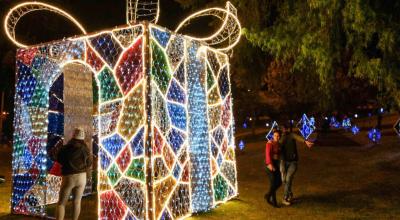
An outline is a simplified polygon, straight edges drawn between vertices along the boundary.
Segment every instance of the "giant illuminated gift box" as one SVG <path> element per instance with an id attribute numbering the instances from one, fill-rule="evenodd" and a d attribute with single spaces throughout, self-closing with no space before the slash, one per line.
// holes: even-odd
<path id="1" fill-rule="evenodd" d="M 186 217 L 192 213 L 206 211 L 237 195 L 237 186 L 231 88 L 228 56 L 189 37 L 177 34 L 150 23 L 145 22 L 88 35 L 24 48 L 17 50 L 14 134 L 12 213 L 46 216 L 46 205 L 57 202 L 61 178 L 55 174 L 58 167 L 48 156 L 56 144 L 70 139 L 72 129 L 78 125 L 86 130 L 86 143 L 98 149 L 97 184 L 99 207 L 99 219 L 165 219 Z M 87 192 L 92 192 L 88 183 Z"/>

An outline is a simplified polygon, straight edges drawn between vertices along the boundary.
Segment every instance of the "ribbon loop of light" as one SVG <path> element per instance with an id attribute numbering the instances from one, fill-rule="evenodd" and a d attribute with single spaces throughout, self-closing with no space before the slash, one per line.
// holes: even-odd
<path id="1" fill-rule="evenodd" d="M 183 28 L 189 25 L 191 21 L 197 18 L 208 16 L 213 16 L 217 18 L 222 21 L 221 27 L 217 31 L 211 35 L 203 38 L 198 38 L 192 37 L 193 39 L 198 40 L 221 51 L 226 51 L 231 49 L 239 42 L 241 34 L 241 25 L 237 17 L 237 11 L 235 7 L 228 1 L 226 4 L 226 9 L 218 8 L 210 8 L 202 10 L 193 14 L 189 16 L 181 22 L 175 30 L 175 32 L 179 32 Z"/>
<path id="2" fill-rule="evenodd" d="M 237 9 L 228 1 L 226 4 L 226 9 L 220 8 L 210 8 L 202 10 L 191 15 L 182 21 L 174 32 L 178 32 L 183 28 L 189 25 L 192 20 L 206 16 L 213 16 L 222 21 L 221 27 L 214 33 L 207 37 L 200 38 L 192 37 L 191 38 L 202 42 L 211 47 L 215 48 L 220 51 L 226 51 L 231 49 L 239 42 L 241 34 L 241 26 L 237 16 Z M 41 10 L 53 12 L 62 16 L 65 17 L 72 22 L 86 35 L 86 31 L 78 21 L 68 13 L 61 9 L 48 4 L 37 2 L 26 2 L 13 7 L 7 14 L 4 21 L 4 27 L 7 37 L 15 44 L 19 47 L 29 47 L 16 39 L 15 33 L 16 25 L 21 18 L 28 13 Z M 130 25 L 134 24 L 141 20 L 148 20 L 149 22 L 156 23 L 159 16 L 159 0 L 153 0 L 149 1 L 143 0 L 127 0 L 127 8 L 126 12 L 127 18 L 127 23 Z"/>
<path id="3" fill-rule="evenodd" d="M 65 11 L 61 9 L 51 5 L 39 2 L 25 2 L 14 7 L 10 9 L 4 20 L 4 27 L 7 37 L 15 44 L 19 47 L 28 47 L 28 45 L 23 44 L 16 39 L 15 32 L 16 26 L 19 20 L 25 15 L 31 12 L 38 11 L 49 11 L 60 15 L 66 18 L 72 22 L 81 30 L 83 34 L 86 34 L 86 31 L 80 23 L 73 17 Z"/>

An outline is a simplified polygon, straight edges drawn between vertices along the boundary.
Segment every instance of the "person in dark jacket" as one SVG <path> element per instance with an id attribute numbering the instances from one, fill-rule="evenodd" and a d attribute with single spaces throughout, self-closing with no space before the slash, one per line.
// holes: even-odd
<path id="1" fill-rule="evenodd" d="M 305 141 L 298 136 L 291 132 L 290 132 L 289 128 L 286 124 L 283 128 L 283 134 L 281 140 L 280 138 L 281 154 L 280 171 L 282 176 L 282 180 L 284 187 L 284 195 L 283 199 L 282 204 L 286 205 L 290 205 L 293 200 L 292 184 L 294 176 L 297 170 L 298 156 L 297 145 L 296 140 L 300 141 L 305 143 L 307 147 L 311 148 L 314 144 L 312 142 L 305 140 Z"/>
<path id="2" fill-rule="evenodd" d="M 268 192 L 265 194 L 264 199 L 271 205 L 276 208 L 280 208 L 277 204 L 276 197 L 276 192 L 281 185 L 282 185 L 281 174 L 279 168 L 280 147 L 279 145 L 280 133 L 277 129 L 273 133 L 273 139 L 268 141 L 266 145 L 265 158 L 266 170 L 269 180 L 270 184 Z"/>
<path id="3" fill-rule="evenodd" d="M 92 164 L 92 156 L 85 142 L 84 143 L 85 135 L 84 130 L 80 128 L 75 128 L 72 139 L 64 146 L 58 151 L 56 158 L 57 162 L 61 163 L 62 177 L 62 182 L 59 194 L 59 200 L 57 204 L 56 217 L 57 220 L 63 220 L 65 213 L 65 207 L 69 197 L 72 192 L 74 198 L 73 201 L 73 219 L 77 220 L 79 216 L 81 207 L 81 200 L 85 187 L 87 179 L 86 173 Z"/>

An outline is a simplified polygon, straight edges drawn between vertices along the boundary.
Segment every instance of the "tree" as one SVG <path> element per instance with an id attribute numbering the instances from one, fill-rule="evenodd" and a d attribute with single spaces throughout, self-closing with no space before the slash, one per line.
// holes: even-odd
<path id="1" fill-rule="evenodd" d="M 338 75 L 368 79 L 371 83 L 379 88 L 382 97 L 390 97 L 390 99 L 381 99 L 380 102 L 394 102 L 398 107 L 400 103 L 399 87 L 400 83 L 400 62 L 399 51 L 400 41 L 399 37 L 400 18 L 398 12 L 400 8 L 400 3 L 396 1 L 378 1 L 358 0 L 354 1 L 334 0 L 330 1 L 320 0 L 300 1 L 289 0 L 285 1 L 270 1 L 275 15 L 270 24 L 262 28 L 249 26 L 245 30 L 245 37 L 255 45 L 270 53 L 276 58 L 285 63 L 293 63 L 291 71 L 310 72 L 320 79 L 320 85 L 328 96 L 332 96 L 336 85 L 342 83 L 335 81 Z"/>
<path id="2" fill-rule="evenodd" d="M 271 79 L 271 73 L 279 68 L 280 76 L 299 79 L 311 77 L 318 80 L 313 84 L 319 95 L 319 99 L 325 101 L 318 104 L 317 109 L 331 109 L 343 103 L 343 93 L 336 88 L 352 89 L 348 85 L 355 85 L 359 82 L 370 84 L 378 89 L 378 97 L 381 104 L 400 106 L 400 53 L 400 16 L 398 12 L 400 8 L 400 2 L 393 0 L 374 1 L 370 0 L 356 0 L 352 1 L 338 0 L 310 0 L 306 1 L 296 0 L 233 0 L 232 2 L 238 9 L 238 13 L 244 28 L 244 36 L 253 45 L 264 51 L 264 59 L 260 59 L 263 71 L 255 79 Z M 224 1 L 187 0 L 175 0 L 187 7 L 197 8 L 215 4 L 222 5 Z M 245 54 L 249 46 L 236 48 L 234 53 Z M 357 87 L 358 91 L 364 91 L 371 90 L 371 85 Z M 234 64 L 244 65 L 243 69 L 254 66 L 254 64 L 239 62 Z M 243 74 L 234 72 L 241 82 L 244 78 Z M 298 92 L 295 87 L 286 93 Z M 301 101 L 302 96 L 298 95 L 294 101 Z M 253 72 L 247 71 L 247 75 L 252 76 Z M 252 55 L 259 53 L 254 50 Z M 289 77 L 290 73 L 297 75 Z M 248 44 L 243 39 L 244 44 Z M 283 72 L 287 76 L 282 76 Z"/>

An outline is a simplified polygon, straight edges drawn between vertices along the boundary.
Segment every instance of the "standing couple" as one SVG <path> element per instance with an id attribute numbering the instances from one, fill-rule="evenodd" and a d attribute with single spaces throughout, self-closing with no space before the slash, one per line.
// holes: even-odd
<path id="1" fill-rule="evenodd" d="M 289 130 L 288 126 L 284 125 L 283 134 L 281 139 L 281 133 L 278 129 L 274 131 L 272 140 L 268 141 L 266 145 L 266 153 L 265 162 L 267 167 L 266 170 L 270 183 L 269 189 L 267 193 L 264 197 L 267 202 L 274 207 L 277 208 L 279 207 L 277 203 L 276 196 L 276 192 L 283 182 L 284 188 L 284 193 L 283 197 L 282 204 L 287 205 L 291 205 L 293 201 L 292 184 L 293 179 L 294 175 L 297 170 L 298 153 L 297 150 L 296 140 L 298 137 Z M 312 147 L 313 143 L 308 141 L 304 141 L 307 147 Z"/>

